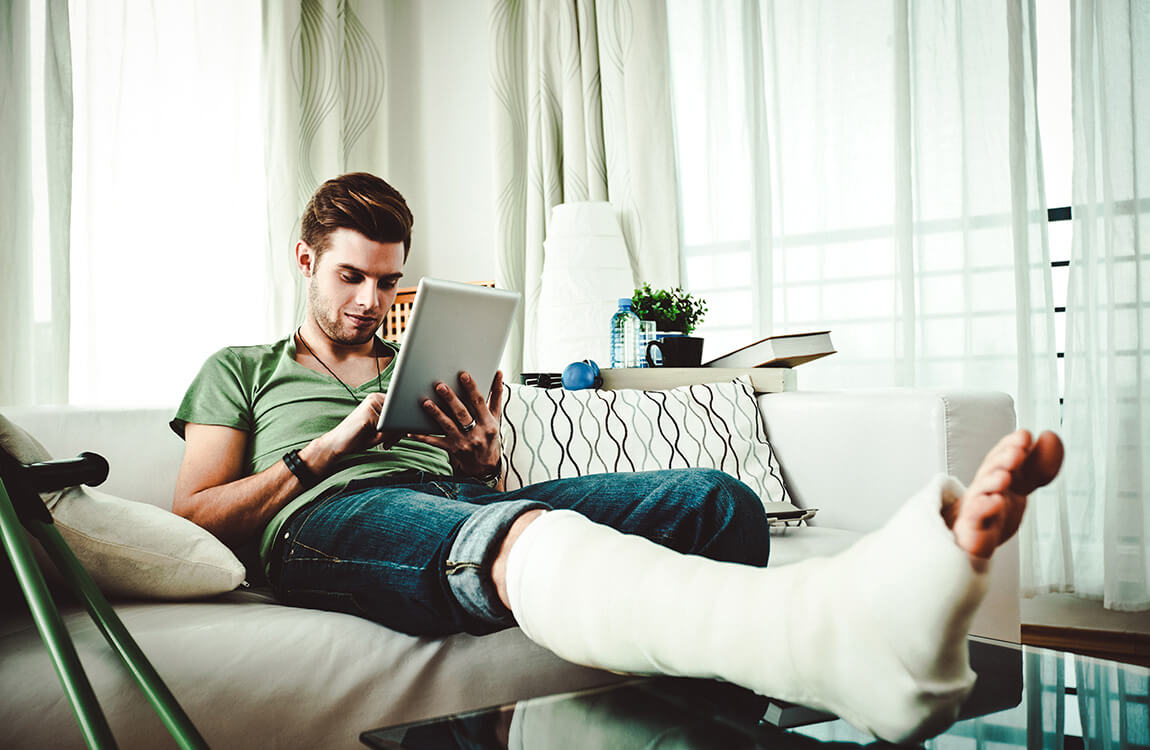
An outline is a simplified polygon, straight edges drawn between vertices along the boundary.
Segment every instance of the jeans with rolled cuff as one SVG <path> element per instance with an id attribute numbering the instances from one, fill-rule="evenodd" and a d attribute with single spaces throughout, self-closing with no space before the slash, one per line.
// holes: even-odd
<path id="1" fill-rule="evenodd" d="M 354 482 L 335 496 L 322 497 L 294 514 L 279 532 L 270 567 L 270 578 L 276 597 L 287 604 L 356 614 L 409 634 L 436 637 L 459 632 L 485 634 L 516 625 L 510 611 L 500 602 L 490 575 L 491 565 L 510 526 L 522 513 L 535 509 L 569 509 L 624 533 L 638 535 L 680 552 L 757 566 L 766 566 L 771 538 L 760 498 L 745 484 L 722 472 L 706 469 L 676 469 L 650 472 L 597 474 L 549 481 L 502 493 L 475 481 L 407 472 L 402 475 Z"/>

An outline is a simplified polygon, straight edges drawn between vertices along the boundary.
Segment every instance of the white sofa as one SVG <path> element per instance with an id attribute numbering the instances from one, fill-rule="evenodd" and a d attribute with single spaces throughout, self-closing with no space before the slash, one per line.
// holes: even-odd
<path id="1" fill-rule="evenodd" d="M 259 591 L 243 589 L 207 600 L 191 602 L 115 602 L 122 619 L 212 747 L 359 747 L 359 731 L 540 695 L 605 684 L 618 676 L 568 664 L 530 643 L 517 628 L 485 637 L 459 635 L 443 639 L 411 638 L 349 615 L 285 607 Z M 1004 394 L 894 390 L 823 393 L 795 392 L 758 396 L 759 408 L 793 496 L 801 506 L 820 508 L 814 524 L 772 537 L 772 565 L 843 548 L 859 534 L 880 525 L 905 498 L 940 471 L 968 482 L 986 450 L 1015 423 L 1012 401 Z M 91 449 L 110 459 L 111 473 L 102 490 L 169 509 L 183 444 L 168 429 L 169 409 L 116 410 L 63 407 L 0 410 L 61 458 Z M 0 748 L 83 747 L 79 730 L 30 617 L 9 604 L 0 617 Z M 65 604 L 64 616 L 121 748 L 158 748 L 175 746 L 83 610 Z M 1011 641 L 1019 640 L 1018 553 L 1014 541 L 995 555 L 991 592 L 973 627 L 976 634 Z"/>

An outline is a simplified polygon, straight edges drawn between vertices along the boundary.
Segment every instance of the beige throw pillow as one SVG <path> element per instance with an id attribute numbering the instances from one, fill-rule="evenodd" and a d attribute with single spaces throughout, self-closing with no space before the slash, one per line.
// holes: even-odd
<path id="1" fill-rule="evenodd" d="M 106 595 L 159 599 L 182 599 L 203 597 L 231 591 L 242 583 L 246 570 L 232 552 L 209 532 L 179 516 L 148 504 L 127 500 L 85 487 L 72 487 L 43 497 L 62 536 L 96 583 Z M 19 461 L 27 463 L 51 459 L 44 447 L 17 425 L 0 415 L 0 444 Z M 42 569 L 50 579 L 54 578 L 54 568 L 36 540 L 29 536 Z"/>

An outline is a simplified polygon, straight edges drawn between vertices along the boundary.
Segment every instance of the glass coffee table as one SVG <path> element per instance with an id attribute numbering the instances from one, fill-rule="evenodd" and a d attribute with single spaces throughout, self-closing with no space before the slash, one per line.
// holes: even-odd
<path id="1" fill-rule="evenodd" d="M 673 678 L 638 678 L 602 688 L 543 697 L 418 723 L 371 730 L 360 735 L 363 744 L 379 750 L 587 748 L 610 750 L 625 748 L 842 748 L 872 743 L 873 739 L 841 720 L 763 698 L 735 686 L 710 681 Z M 1150 748 L 1150 669 L 1056 651 L 972 638 L 970 642 L 971 663 L 979 678 L 963 709 L 959 721 L 924 745 L 935 748 Z"/>

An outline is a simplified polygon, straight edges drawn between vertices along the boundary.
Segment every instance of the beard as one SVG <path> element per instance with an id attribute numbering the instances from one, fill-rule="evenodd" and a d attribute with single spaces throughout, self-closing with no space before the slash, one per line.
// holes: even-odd
<path id="1" fill-rule="evenodd" d="M 309 307 L 316 322 L 327 337 L 335 343 L 347 346 L 356 346 L 364 344 L 371 340 L 378 329 L 379 324 L 369 330 L 358 329 L 349 325 L 343 317 L 340 311 L 321 293 L 313 278 L 308 285 L 307 295 Z"/>

